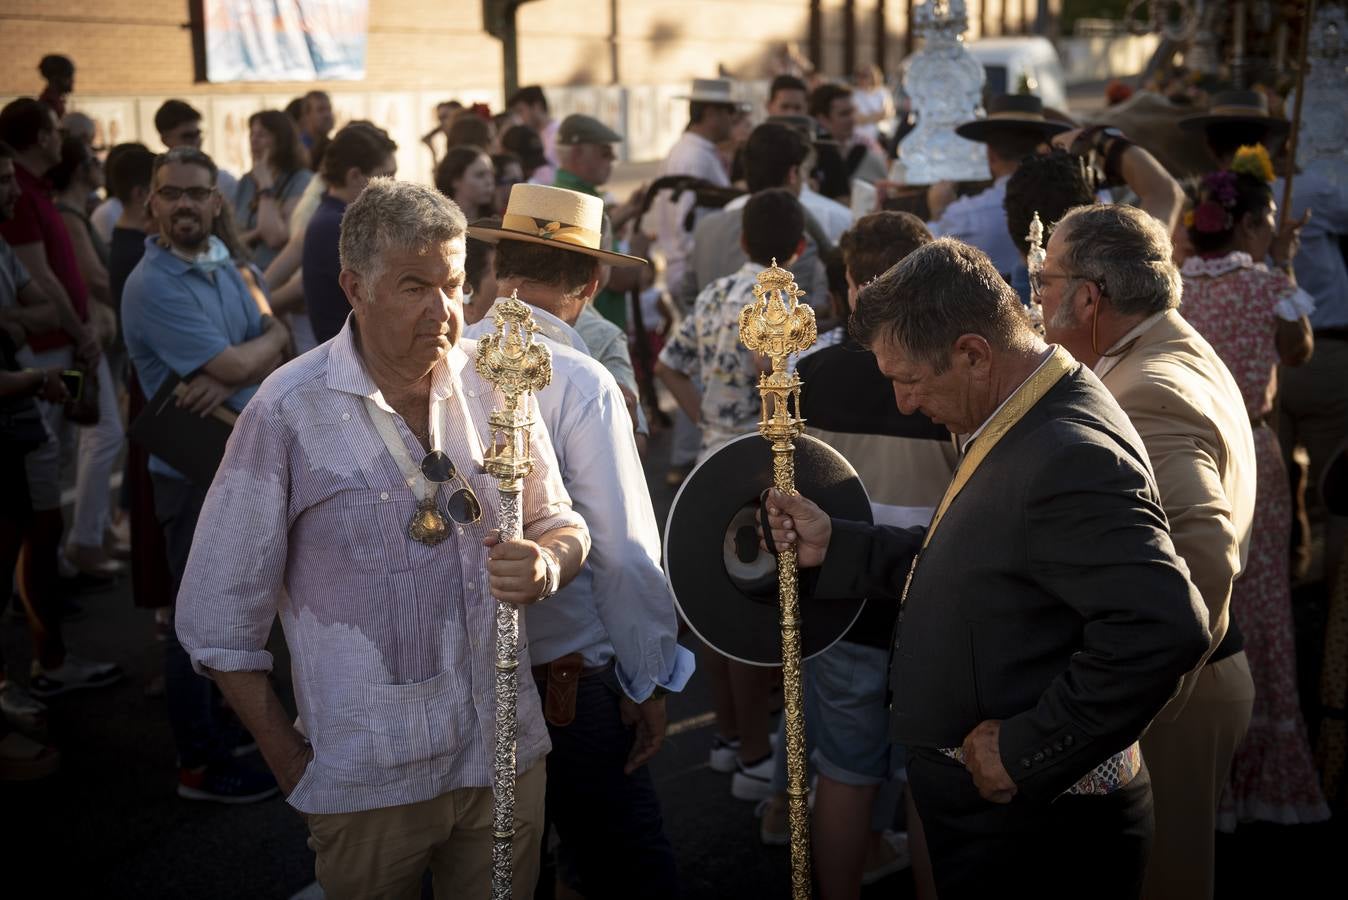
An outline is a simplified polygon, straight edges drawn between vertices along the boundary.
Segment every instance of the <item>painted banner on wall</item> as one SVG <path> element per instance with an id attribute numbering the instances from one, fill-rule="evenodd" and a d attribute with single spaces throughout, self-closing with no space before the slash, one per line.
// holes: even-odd
<path id="1" fill-rule="evenodd" d="M 207 80 L 213 83 L 336 80 L 359 80 L 364 78 L 368 19 L 368 0 L 206 0 L 204 7 Z"/>

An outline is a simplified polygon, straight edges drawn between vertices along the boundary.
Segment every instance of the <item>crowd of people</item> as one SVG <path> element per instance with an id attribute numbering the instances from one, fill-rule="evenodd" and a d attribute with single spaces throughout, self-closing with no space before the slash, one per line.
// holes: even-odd
<path id="1" fill-rule="evenodd" d="M 693 80 L 687 125 L 652 181 L 625 198 L 607 192 L 624 134 L 590 115 L 553 116 L 541 87 L 521 88 L 500 112 L 446 101 L 423 141 L 435 160 L 433 187 L 397 180 L 396 144 L 377 121 L 338 122 L 321 90 L 249 117 L 250 170 L 234 176 L 203 153 L 202 115 L 185 99 L 166 100 L 153 119 L 163 149 L 134 142 L 99 148 L 87 118 L 66 109 L 75 66 L 48 56 L 43 92 L 0 109 L 0 471 L 5 485 L 0 550 L 34 646 L 27 678 L 0 662 L 0 779 L 43 778 L 61 767 L 40 726 L 62 694 L 117 684 L 121 666 L 71 653 L 62 633 L 82 591 L 127 578 L 165 663 L 149 693 L 163 696 L 176 748 L 178 797 L 241 804 L 281 795 L 306 816 L 321 886 L 332 897 L 398 894 L 432 871 L 437 896 L 484 896 L 490 876 L 495 601 L 520 605 L 529 647 L 520 672 L 515 897 L 532 897 L 547 828 L 559 835 L 558 879 L 587 898 L 678 896 L 677 870 L 648 766 L 666 732 L 665 698 L 700 669 L 711 686 L 716 724 L 707 759 L 734 797 L 757 804 L 762 843 L 789 842 L 778 672 L 684 646 L 643 466 L 652 435 L 668 431 L 670 486 L 759 422 L 758 377 L 771 363 L 739 344 L 739 319 L 765 267 L 789 268 L 818 319 L 819 342 L 795 359 L 808 431 L 848 459 L 866 487 L 876 528 L 831 519 L 807 498 L 772 495 L 766 515 L 775 543 L 795 543 L 816 595 L 872 598 L 840 642 L 804 665 L 819 896 L 856 898 L 863 886 L 911 865 L 920 896 L 973 897 L 995 880 L 1065 891 L 1103 865 L 1110 897 L 1211 897 L 1215 832 L 1242 823 L 1324 821 L 1345 760 L 1313 749 L 1297 688 L 1290 587 L 1306 568 L 1290 545 L 1307 508 L 1323 538 L 1331 617 L 1344 616 L 1342 500 L 1294 490 L 1287 460 L 1304 448 L 1314 486 L 1348 437 L 1348 192 L 1319 173 L 1296 174 L 1290 209 L 1280 209 L 1289 124 L 1260 92 L 1228 91 L 1179 123 L 1210 169 L 1186 180 L 1119 128 L 1078 123 L 1027 94 L 996 97 L 957 133 L 986 147 L 990 182 L 912 186 L 887 181 L 902 123 L 877 71 L 845 83 L 781 73 L 755 110 L 729 78 Z M 494 392 L 471 363 L 475 343 L 511 313 L 508 296 L 525 303 L 552 355 L 552 383 L 536 395 L 519 539 L 503 540 L 497 486 L 483 469 Z M 169 448 L 146 427 L 168 404 L 231 432 L 219 447 L 195 424 Z M 278 618 L 291 655 L 298 719 L 276 697 L 267 643 Z M 1341 685 L 1345 660 L 1327 653 L 1325 683 Z M 74 508 L 62 509 L 67 464 L 73 464 Z"/>

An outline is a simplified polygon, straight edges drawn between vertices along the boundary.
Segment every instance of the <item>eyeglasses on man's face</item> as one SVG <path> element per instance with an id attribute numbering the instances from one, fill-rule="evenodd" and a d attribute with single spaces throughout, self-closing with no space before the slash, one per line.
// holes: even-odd
<path id="1" fill-rule="evenodd" d="M 169 185 L 159 187 L 156 191 L 156 195 L 162 200 L 169 203 L 174 203 L 186 196 L 191 202 L 199 204 L 207 201 L 215 194 L 215 188 L 198 186 L 185 188 Z"/>

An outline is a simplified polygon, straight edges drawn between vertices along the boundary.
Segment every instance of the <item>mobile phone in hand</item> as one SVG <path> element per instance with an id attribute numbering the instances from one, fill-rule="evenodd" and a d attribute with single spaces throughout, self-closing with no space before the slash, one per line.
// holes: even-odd
<path id="1" fill-rule="evenodd" d="M 69 395 L 69 399 L 73 401 L 78 401 L 82 398 L 82 394 L 84 382 L 84 373 L 78 370 L 61 370 L 60 377 Z"/>

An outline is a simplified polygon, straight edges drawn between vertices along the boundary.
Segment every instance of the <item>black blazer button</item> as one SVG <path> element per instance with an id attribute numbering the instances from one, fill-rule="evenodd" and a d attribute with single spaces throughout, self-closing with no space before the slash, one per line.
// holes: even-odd
<path id="1" fill-rule="evenodd" d="M 1035 753 L 1033 757 L 1034 762 L 1037 763 L 1043 762 L 1045 758 L 1045 754 L 1041 751 Z"/>
<path id="2" fill-rule="evenodd" d="M 1074 744 L 1074 740 L 1073 736 L 1069 734 L 1063 738 L 1063 743 L 1065 747 L 1070 747 Z"/>
<path id="3" fill-rule="evenodd" d="M 1063 748 L 1063 742 L 1060 741 L 1053 744 L 1053 750 L 1056 752 L 1062 752 Z"/>
<path id="4" fill-rule="evenodd" d="M 1027 769 L 1031 767 L 1031 760 L 1027 757 L 1021 758 L 1020 763 L 1022 767 Z"/>

